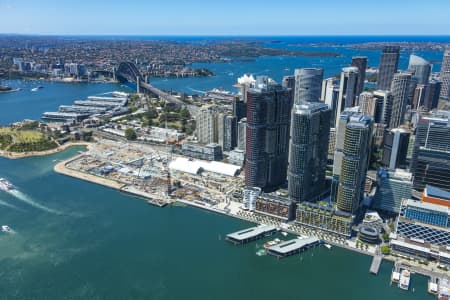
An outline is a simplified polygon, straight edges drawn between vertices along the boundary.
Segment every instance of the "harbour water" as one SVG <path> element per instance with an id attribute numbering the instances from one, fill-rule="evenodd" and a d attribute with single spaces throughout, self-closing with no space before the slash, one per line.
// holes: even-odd
<path id="1" fill-rule="evenodd" d="M 413 275 L 412 282 L 415 291 L 404 291 L 389 285 L 391 263 L 383 262 L 378 276 L 369 275 L 370 257 L 333 247 L 330 251 L 324 247 L 312 249 L 302 254 L 279 260 L 271 256 L 256 256 L 256 244 L 262 245 L 264 240 L 242 246 L 235 246 L 222 239 L 227 233 L 250 227 L 251 223 L 189 207 L 176 206 L 161 208 L 148 205 L 145 201 L 122 194 L 117 191 L 54 173 L 52 169 L 55 162 L 77 154 L 81 148 L 75 147 L 61 153 L 48 156 L 15 160 L 0 158 L 0 177 L 5 177 L 17 186 L 18 192 L 12 194 L 0 192 L 0 223 L 9 225 L 17 233 L 9 235 L 0 233 L 0 288 L 2 299 L 231 299 L 367 299 L 434 299 L 426 293 L 426 277 Z"/>
<path id="2" fill-rule="evenodd" d="M 427 278 L 413 274 L 411 284 L 415 291 L 404 291 L 388 284 L 393 264 L 383 261 L 377 277 L 369 274 L 371 258 L 335 247 L 331 250 L 322 247 L 316 248 L 299 255 L 280 260 L 270 256 L 257 256 L 255 244 L 261 245 L 264 241 L 236 247 L 224 241 L 223 237 L 228 233 L 249 227 L 254 224 L 189 207 L 174 206 L 161 209 L 148 205 L 145 201 L 122 194 L 117 191 L 54 173 L 52 168 L 56 162 L 77 154 L 82 148 L 75 147 L 51 156 L 12 160 L 0 158 L 0 177 L 5 177 L 17 186 L 18 191 L 12 193 L 0 192 L 0 223 L 10 226 L 17 233 L 9 235 L 0 233 L 0 299 L 231 299 L 365 299 L 433 299 L 426 291 Z M 278 80 L 284 75 L 292 74 L 297 67 L 325 66 L 327 76 L 337 74 L 340 68 L 350 63 L 353 50 L 337 58 L 273 57 L 260 57 L 254 62 L 197 64 L 211 69 L 217 76 L 208 78 L 166 79 L 156 78 L 151 81 L 157 87 L 192 93 L 217 87 L 230 88 L 242 73 L 266 74 Z M 45 111 L 56 110 L 60 104 L 70 104 L 75 100 L 124 88 L 117 84 L 75 84 L 32 81 L 8 81 L 2 82 L 22 91 L 0 95 L 0 126 L 26 118 L 37 119 Z M 369 55 L 369 65 L 377 65 L 379 51 L 357 52 L 361 55 Z M 423 55 L 429 59 L 442 59 L 442 52 L 428 52 Z M 45 87 L 37 92 L 29 91 L 38 84 Z M 404 53 L 401 59 L 402 69 L 408 62 Z"/>
<path id="3" fill-rule="evenodd" d="M 96 95 L 109 92 L 116 90 L 130 90 L 127 87 L 112 83 L 69 83 L 53 82 L 41 80 L 5 80 L 1 83 L 20 90 L 15 92 L 0 94 L 0 126 L 25 119 L 39 119 L 44 111 L 57 111 L 60 105 L 69 105 L 73 104 L 74 100 L 84 100 L 87 96 Z M 34 92 L 30 90 L 41 85 L 43 88 Z"/>

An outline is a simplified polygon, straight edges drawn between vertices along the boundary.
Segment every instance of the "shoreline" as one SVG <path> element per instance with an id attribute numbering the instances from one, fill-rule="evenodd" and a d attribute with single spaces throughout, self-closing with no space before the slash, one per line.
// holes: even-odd
<path id="1" fill-rule="evenodd" d="M 167 201 L 169 205 L 178 202 L 196 208 L 249 222 L 257 225 L 266 224 L 272 224 L 284 231 L 296 236 L 301 235 L 305 235 L 314 236 L 333 246 L 346 250 L 372 257 L 377 254 L 374 252 L 356 248 L 350 244 L 338 242 L 326 237 L 326 232 L 324 235 L 307 227 L 302 227 L 303 229 L 296 228 L 289 225 L 284 228 L 282 221 L 274 219 L 263 221 L 256 219 L 258 216 L 247 215 L 239 212 L 239 202 L 222 202 L 215 206 L 211 206 L 207 204 L 203 205 L 194 201 L 190 201 L 176 198 L 171 201 Z M 60 174 L 75 178 L 88 182 L 101 185 L 142 199 L 145 201 L 152 199 L 152 195 L 138 190 L 131 185 L 126 183 L 86 173 L 65 166 L 69 163 L 83 156 L 85 154 L 80 154 L 58 163 L 54 166 L 54 171 Z M 398 262 L 411 266 L 415 273 L 427 277 L 430 272 L 429 268 L 423 267 L 415 261 L 407 260 L 391 255 L 383 255 L 382 259 L 394 264 Z M 433 272 L 445 276 L 446 272 L 442 270 L 437 269 Z"/>
<path id="2" fill-rule="evenodd" d="M 90 143 L 86 142 L 68 142 L 68 143 L 61 145 L 56 148 L 48 150 L 42 151 L 19 152 L 12 152 L 8 151 L 0 150 L 0 157 L 3 157 L 9 159 L 19 159 L 23 158 L 34 157 L 45 156 L 57 153 L 65 150 L 71 147 L 76 146 L 84 146 L 89 147 Z"/>

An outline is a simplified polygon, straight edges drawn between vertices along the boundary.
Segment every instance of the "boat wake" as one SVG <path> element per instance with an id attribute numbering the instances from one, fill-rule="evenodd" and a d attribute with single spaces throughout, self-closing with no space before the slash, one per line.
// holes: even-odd
<path id="1" fill-rule="evenodd" d="M 17 190 L 9 191 L 9 193 L 15 197 L 17 199 L 29 205 L 46 212 L 54 214 L 61 215 L 62 213 L 58 211 L 47 207 L 43 205 L 36 202 L 27 195 Z"/>
<path id="2" fill-rule="evenodd" d="M 19 208 L 2 200 L 0 200 L 0 205 L 3 206 L 18 210 L 20 210 Z"/>
<path id="3" fill-rule="evenodd" d="M 203 91 L 191 88 L 192 87 L 188 87 L 189 90 L 200 93 L 205 94 L 206 94 L 206 91 Z"/>

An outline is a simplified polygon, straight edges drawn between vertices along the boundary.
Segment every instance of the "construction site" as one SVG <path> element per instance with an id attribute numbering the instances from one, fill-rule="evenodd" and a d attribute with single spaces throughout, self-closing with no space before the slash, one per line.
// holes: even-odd
<path id="1" fill-rule="evenodd" d="M 241 190 L 243 186 L 243 177 L 240 173 L 240 167 L 233 165 L 217 162 L 210 162 L 190 159 L 172 154 L 171 145 L 160 145 L 158 146 L 101 139 L 89 146 L 89 150 L 69 160 L 59 163 L 56 168 L 61 173 L 74 177 L 115 188 L 128 193 L 144 198 L 151 204 L 162 206 L 178 200 L 191 201 L 197 204 L 212 206 L 228 200 Z"/>

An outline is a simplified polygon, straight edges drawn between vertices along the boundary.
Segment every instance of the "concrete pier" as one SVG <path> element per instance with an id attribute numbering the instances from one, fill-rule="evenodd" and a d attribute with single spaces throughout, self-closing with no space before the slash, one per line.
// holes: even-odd
<path id="1" fill-rule="evenodd" d="M 382 261 L 382 256 L 380 255 L 375 255 L 373 258 L 370 268 L 370 273 L 376 275 L 377 275 Z"/>

